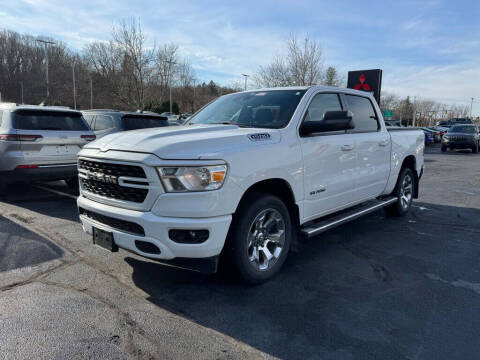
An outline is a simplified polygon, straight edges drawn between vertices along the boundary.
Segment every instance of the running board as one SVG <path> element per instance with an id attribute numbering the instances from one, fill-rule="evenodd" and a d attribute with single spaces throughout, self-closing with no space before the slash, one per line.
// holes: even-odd
<path id="1" fill-rule="evenodd" d="M 308 238 L 313 237 L 323 232 L 348 222 L 392 204 L 396 202 L 398 198 L 391 197 L 379 200 L 373 200 L 346 210 L 330 215 L 323 217 L 316 221 L 310 222 L 302 227 L 301 231 L 304 236 Z"/>

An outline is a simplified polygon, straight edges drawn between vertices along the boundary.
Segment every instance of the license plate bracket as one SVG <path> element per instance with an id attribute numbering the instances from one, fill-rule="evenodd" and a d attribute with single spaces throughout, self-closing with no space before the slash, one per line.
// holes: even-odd
<path id="1" fill-rule="evenodd" d="M 113 234 L 114 233 L 106 231 L 93 227 L 93 244 L 97 245 L 103 248 L 112 252 L 117 252 L 119 249 L 117 245 L 115 244 Z"/>

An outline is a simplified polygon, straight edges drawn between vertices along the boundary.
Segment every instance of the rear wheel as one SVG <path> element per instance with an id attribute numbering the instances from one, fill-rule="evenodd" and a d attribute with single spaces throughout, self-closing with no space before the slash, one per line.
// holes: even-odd
<path id="1" fill-rule="evenodd" d="M 442 145 L 441 150 L 443 152 L 445 152 L 449 149 L 447 147 L 443 146 Z"/>
<path id="2" fill-rule="evenodd" d="M 227 256 L 238 274 L 248 283 L 255 284 L 261 283 L 273 277 L 280 269 L 285 261 L 290 247 L 292 236 L 292 224 L 289 212 L 282 200 L 275 196 L 263 193 L 252 193 L 243 201 L 232 222 L 227 243 Z"/>
<path id="3" fill-rule="evenodd" d="M 393 194 L 397 199 L 397 201 L 391 205 L 385 208 L 385 209 L 389 215 L 398 216 L 403 216 L 407 214 L 410 209 L 413 199 L 415 187 L 414 174 L 412 169 L 408 168 L 404 168 L 400 173 L 395 190 L 394 190 Z"/>

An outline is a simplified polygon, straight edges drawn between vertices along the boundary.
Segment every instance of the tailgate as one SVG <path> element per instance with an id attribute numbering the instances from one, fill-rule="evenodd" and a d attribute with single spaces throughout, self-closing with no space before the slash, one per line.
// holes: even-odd
<path id="1" fill-rule="evenodd" d="M 20 148 L 26 163 L 75 163 L 77 154 L 86 142 L 85 136 L 92 135 L 80 113 L 72 112 L 51 111 L 37 110 L 21 110 L 14 113 L 14 126 L 20 139 Z"/>

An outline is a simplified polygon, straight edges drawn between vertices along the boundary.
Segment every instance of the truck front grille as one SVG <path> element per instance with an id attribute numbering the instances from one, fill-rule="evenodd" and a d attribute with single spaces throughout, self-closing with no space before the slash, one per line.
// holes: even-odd
<path id="1" fill-rule="evenodd" d="M 142 203 L 145 199 L 149 190 L 141 188 L 125 187 L 115 184 L 104 183 L 99 181 L 88 179 L 80 178 L 84 190 L 94 194 L 110 198 L 121 200 L 129 201 L 138 203 Z"/>
<path id="2" fill-rule="evenodd" d="M 148 189 L 144 187 L 149 185 L 144 169 L 140 166 L 120 164 L 80 159 L 78 163 L 79 176 L 82 187 L 84 191 L 100 196 L 113 199 L 127 201 L 137 203 L 143 203 L 148 195 Z M 128 182 L 129 186 L 121 186 L 118 179 L 122 177 L 130 179 L 124 179 L 124 184 Z M 138 188 L 134 185 L 140 185 Z"/>
<path id="3" fill-rule="evenodd" d="M 116 164 L 94 161 L 80 159 L 78 165 L 79 169 L 94 172 L 100 172 L 105 174 L 112 175 L 119 177 L 120 176 L 140 178 L 146 178 L 145 172 L 142 167 L 133 165 Z"/>

